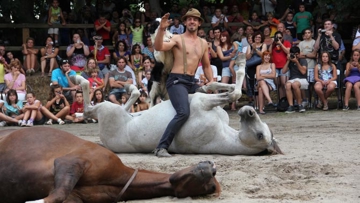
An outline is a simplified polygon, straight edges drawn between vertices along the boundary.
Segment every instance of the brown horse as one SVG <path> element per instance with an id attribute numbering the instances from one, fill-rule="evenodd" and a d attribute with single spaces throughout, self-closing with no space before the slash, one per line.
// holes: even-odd
<path id="1" fill-rule="evenodd" d="M 53 203 L 58 202 L 113 202 L 136 199 L 145 199 L 166 196 L 175 196 L 181 198 L 215 193 L 220 194 L 220 186 L 215 177 L 216 169 L 211 161 L 201 162 L 194 166 L 184 169 L 172 174 L 168 174 L 143 170 L 135 170 L 124 165 L 116 154 L 97 144 L 79 138 L 67 132 L 49 127 L 34 127 L 18 130 L 0 130 L 0 202 L 22 203 L 26 201 Z"/>

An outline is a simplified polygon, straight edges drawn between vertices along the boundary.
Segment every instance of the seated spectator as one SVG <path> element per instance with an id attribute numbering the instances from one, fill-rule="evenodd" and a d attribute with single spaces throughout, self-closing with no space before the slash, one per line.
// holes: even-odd
<path id="1" fill-rule="evenodd" d="M 302 35 L 302 31 L 307 28 L 311 27 L 313 23 L 313 17 L 311 13 L 305 10 L 305 4 L 303 3 L 302 2 L 299 6 L 299 12 L 297 12 L 293 18 L 293 21 L 296 28 L 297 34 L 297 39 L 302 40 L 303 40 Z"/>
<path id="2" fill-rule="evenodd" d="M 110 21 L 111 25 L 115 25 L 114 26 L 119 24 L 120 23 L 120 19 L 118 11 L 114 10 L 113 10 L 111 14 L 111 18 Z"/>
<path id="3" fill-rule="evenodd" d="M 58 84 L 61 86 L 68 101 L 73 101 L 73 100 L 75 97 L 75 91 L 77 90 L 81 90 L 81 87 L 72 83 L 69 77 L 77 74 L 76 73 L 76 72 L 70 69 L 70 64 L 68 60 L 62 60 L 62 64 L 61 64 L 60 68 L 55 69 L 52 74 L 51 81 L 53 86 L 54 85 Z"/>
<path id="4" fill-rule="evenodd" d="M 76 91 L 75 98 L 75 102 L 73 102 L 71 106 L 70 115 L 66 115 L 66 119 L 71 121 L 75 123 L 81 123 L 85 122 L 86 123 L 84 115 L 83 116 L 84 111 L 84 107 L 83 92 L 79 91 Z"/>
<path id="5" fill-rule="evenodd" d="M 131 63 L 131 67 L 134 71 L 137 76 L 142 70 L 143 58 L 143 56 L 141 52 L 141 46 L 138 44 L 133 45 L 133 46 L 130 58 Z M 138 82 L 140 82 L 139 80 Z"/>
<path id="6" fill-rule="evenodd" d="M 78 33 L 74 33 L 73 36 L 73 40 L 74 44 L 71 44 L 67 47 L 66 54 L 70 59 L 71 65 L 71 70 L 73 70 L 78 74 L 80 75 L 83 70 L 86 63 L 86 57 L 90 54 L 89 49 L 89 47 L 82 42 Z"/>
<path id="7" fill-rule="evenodd" d="M 215 15 L 213 15 L 211 22 L 212 29 L 213 28 L 218 26 L 222 29 L 220 30 L 223 31 L 227 29 L 228 29 L 228 20 L 226 16 L 222 14 L 222 12 L 220 8 L 217 8 L 215 11 Z"/>
<path id="8" fill-rule="evenodd" d="M 222 63 L 222 77 L 221 82 L 226 84 L 229 83 L 229 80 L 232 75 L 230 70 L 229 67 L 231 59 L 235 56 L 235 52 L 230 41 L 230 37 L 227 31 L 223 31 L 220 36 L 220 44 L 221 45 L 217 46 L 217 54 L 220 59 L 221 59 Z"/>
<path id="9" fill-rule="evenodd" d="M 170 14 L 169 19 L 173 19 L 173 20 L 182 16 L 179 14 L 179 7 L 178 3 L 174 2 L 172 5 L 170 12 Z"/>
<path id="10" fill-rule="evenodd" d="M 49 110 L 42 106 L 40 101 L 36 99 L 35 94 L 32 92 L 28 92 L 26 96 L 27 102 L 24 106 L 22 110 L 24 112 L 24 116 L 22 121 L 21 123 L 21 127 L 26 126 L 30 127 L 34 125 L 43 125 L 45 122 L 46 117 L 55 120 L 61 125 L 65 124 L 65 122 L 60 118 L 58 118 L 49 111 Z"/>
<path id="11" fill-rule="evenodd" d="M 143 63 L 142 67 L 143 67 L 141 71 L 139 71 L 138 76 L 138 80 L 141 81 L 146 77 L 145 71 L 149 71 L 151 72 L 153 68 L 154 64 L 151 60 L 150 57 L 146 56 L 147 57 L 144 57 Z"/>
<path id="12" fill-rule="evenodd" d="M 129 97 L 129 95 L 127 94 L 123 94 L 121 97 L 121 101 L 120 106 L 124 108 L 127 101 L 128 101 Z M 131 105 L 131 106 L 128 112 L 130 113 L 134 113 L 135 112 L 134 105 Z"/>
<path id="13" fill-rule="evenodd" d="M 103 13 L 104 11 L 104 15 L 109 14 L 116 8 L 116 5 L 110 0 L 104 0 L 103 2 L 102 9 Z"/>
<path id="14" fill-rule="evenodd" d="M 328 110 L 328 102 L 327 98 L 333 93 L 337 85 L 337 72 L 336 67 L 331 61 L 331 57 L 329 53 L 324 51 L 321 55 L 321 59 L 320 63 L 315 66 L 314 75 L 314 79 L 316 82 L 314 86 L 315 91 L 317 94 L 321 102 L 318 103 L 317 108 L 321 108 L 325 111 Z M 326 89 L 325 93 L 323 92 L 323 88 L 327 88 Z"/>
<path id="15" fill-rule="evenodd" d="M 270 36 L 271 34 L 271 30 L 269 26 L 264 26 L 263 30 L 264 40 L 264 44 L 266 44 L 267 49 L 270 50 L 271 50 L 271 45 L 273 44 L 274 40 L 275 39 Z"/>
<path id="16" fill-rule="evenodd" d="M 145 59 L 145 57 L 149 57 L 152 63 L 156 62 L 155 61 L 154 54 L 154 49 L 152 41 L 150 35 L 148 38 L 147 36 L 146 42 L 146 46 L 143 50 L 142 52 L 144 57 Z"/>
<path id="17" fill-rule="evenodd" d="M 104 96 L 104 94 L 102 90 L 100 89 L 96 89 L 95 91 L 90 93 L 90 97 L 91 105 L 93 105 L 93 106 L 97 104 L 105 101 Z"/>
<path id="18" fill-rule="evenodd" d="M 59 50 L 58 48 L 53 46 L 54 43 L 52 38 L 47 36 L 45 44 L 46 43 L 45 47 L 40 49 L 41 55 L 41 77 L 44 77 L 45 73 L 45 70 L 46 66 L 49 66 L 49 69 L 48 76 L 51 76 L 52 71 L 57 65 L 56 59 L 58 54 Z"/>
<path id="19" fill-rule="evenodd" d="M 197 32 L 198 37 L 205 39 L 207 38 L 205 31 L 203 28 L 199 28 L 198 30 L 198 34 Z"/>
<path id="20" fill-rule="evenodd" d="M 270 96 L 270 91 L 272 91 L 276 90 L 276 85 L 275 87 L 274 79 L 276 79 L 276 75 L 275 64 L 271 62 L 271 54 L 269 51 L 265 51 L 262 56 L 262 64 L 258 65 L 256 68 L 256 77 L 257 83 L 256 88 L 258 89 L 259 105 L 259 113 L 261 114 L 265 114 L 264 110 L 265 100 L 265 98 L 268 102 L 268 106 L 272 107 L 276 107 L 275 106 Z"/>
<path id="21" fill-rule="evenodd" d="M 23 105 L 23 101 L 19 100 L 18 97 L 16 90 L 12 89 L 11 89 L 7 92 L 6 97 L 6 99 L 3 104 L 2 109 L 2 111 L 5 115 L 7 119 L 2 119 L 0 115 L 0 120 L 4 120 L 1 122 L 0 121 L 0 126 L 3 126 L 11 124 L 17 124 L 21 123 L 18 121 L 22 120 L 24 115 L 22 111 Z M 0 101 L 0 106 L 2 105 Z"/>
<path id="22" fill-rule="evenodd" d="M 128 62 L 127 66 L 128 65 L 131 66 L 130 59 L 131 52 L 129 51 L 128 50 L 128 46 L 125 41 L 121 40 L 117 42 L 114 48 L 113 57 L 114 61 L 117 61 L 120 56 L 121 56 L 125 57 Z"/>
<path id="23" fill-rule="evenodd" d="M 213 29 L 209 29 L 206 35 L 207 36 L 206 40 L 210 42 L 213 42 L 215 39 L 214 30 Z"/>
<path id="24" fill-rule="evenodd" d="M 96 36 L 94 37 L 95 45 L 90 47 L 90 52 L 93 54 L 96 61 L 100 70 L 104 76 L 104 88 L 106 88 L 108 81 L 109 75 L 109 71 L 110 73 L 108 66 L 110 63 L 110 56 L 111 56 L 109 51 L 108 48 L 102 45 L 103 40 L 101 36 Z"/>
<path id="25" fill-rule="evenodd" d="M 208 6 L 206 5 L 204 5 L 202 9 L 202 12 L 201 17 L 202 15 L 204 19 L 204 23 L 211 23 L 212 15 L 210 10 Z"/>
<path id="26" fill-rule="evenodd" d="M 117 62 L 117 69 L 111 71 L 109 75 L 109 82 L 111 89 L 110 93 L 109 94 L 109 100 L 114 103 L 119 105 L 121 104 L 117 101 L 121 98 L 122 94 L 126 93 L 125 86 L 127 84 L 133 84 L 132 77 L 131 73 L 125 70 L 125 67 L 127 63 L 126 59 L 123 57 L 119 57 L 118 61 Z"/>
<path id="27" fill-rule="evenodd" d="M 131 46 L 130 41 L 130 37 L 131 31 L 127 26 L 125 22 L 121 21 L 118 25 L 118 27 L 114 34 L 113 35 L 112 40 L 113 44 L 115 47 L 116 50 L 117 48 L 116 43 L 117 45 L 119 41 L 123 41 L 126 45 L 127 48 L 124 50 L 128 51 L 128 47 Z"/>
<path id="28" fill-rule="evenodd" d="M 151 6 L 149 2 L 144 2 L 144 7 L 145 11 L 142 16 L 145 19 L 142 19 L 142 22 L 147 23 L 152 22 L 151 16 L 152 10 Z"/>
<path id="29" fill-rule="evenodd" d="M 121 16 L 120 21 L 125 23 L 128 28 L 133 24 L 134 18 L 132 15 L 131 11 L 126 8 L 122 10 L 122 18 Z"/>
<path id="30" fill-rule="evenodd" d="M 52 85 L 51 88 L 47 102 L 45 108 L 49 110 L 52 114 L 58 118 L 63 119 L 65 119 L 68 114 L 69 114 L 70 110 L 70 104 L 66 98 L 63 93 L 63 89 L 62 88 L 59 84 L 54 84 L 56 85 Z M 52 125 L 53 123 L 53 119 L 50 118 L 46 123 L 48 125 Z"/>
<path id="31" fill-rule="evenodd" d="M 148 104 L 150 103 L 146 102 L 147 97 L 147 93 L 143 91 L 141 91 L 138 100 L 136 107 L 136 112 L 145 111 L 143 110 L 148 110 L 150 105 Z"/>
<path id="32" fill-rule="evenodd" d="M 105 13 L 101 13 L 99 16 L 98 21 L 97 19 L 94 23 L 96 34 L 97 36 L 101 36 L 103 40 L 104 45 L 111 45 L 112 43 L 110 36 L 111 28 L 111 23 L 106 19 L 106 15 Z"/>
<path id="33" fill-rule="evenodd" d="M 180 19 L 179 17 L 175 17 L 174 20 L 174 22 L 172 26 L 170 26 L 170 30 L 169 28 L 170 33 L 175 34 L 183 34 L 184 32 L 184 26 L 180 23 Z"/>
<path id="34" fill-rule="evenodd" d="M 6 84 L 6 88 L 8 88 L 4 91 L 6 92 L 10 89 L 13 89 L 17 91 L 17 93 L 19 100 L 23 101 L 25 100 L 26 92 L 26 79 L 25 75 L 20 72 L 21 68 L 22 70 L 21 64 L 19 60 L 16 60 L 10 63 L 11 72 L 7 73 L 4 77 L 5 82 Z"/>
<path id="35" fill-rule="evenodd" d="M 261 22 L 261 20 L 258 15 L 256 11 L 255 11 L 253 12 L 252 13 L 251 18 L 247 20 L 245 20 L 242 22 L 246 25 L 252 26 L 255 32 L 256 31 L 257 31 L 261 29 L 261 27 L 265 26 L 266 24 Z"/>
<path id="36" fill-rule="evenodd" d="M 89 71 L 91 75 L 92 76 L 88 78 L 89 84 L 91 89 L 91 93 L 92 92 L 97 89 L 103 89 L 104 87 L 104 83 L 102 79 L 98 76 L 99 70 L 97 69 L 92 69 Z"/>
<path id="37" fill-rule="evenodd" d="M 288 60 L 287 60 L 285 65 L 282 69 L 282 73 L 284 74 L 289 71 L 290 75 L 289 80 L 286 82 L 285 87 L 286 91 L 286 95 L 289 105 L 288 110 L 284 113 L 291 113 L 295 112 L 294 107 L 294 95 L 296 100 L 299 105 L 299 112 L 305 112 L 305 108 L 302 106 L 301 89 L 307 89 L 308 85 L 306 74 L 307 61 L 305 59 L 299 58 L 300 51 L 299 47 L 293 47 L 291 48 L 290 49 L 290 53 L 288 56 Z"/>
<path id="38" fill-rule="evenodd" d="M 14 58 L 13 53 L 9 51 L 6 55 L 9 62 L 8 63 L 7 66 L 10 66 L 8 64 L 9 64 L 14 61 L 19 61 L 19 59 L 18 58 Z M 25 72 L 23 68 L 22 69 L 21 67 L 20 72 L 25 75 Z M 10 71 L 12 70 L 8 70 L 6 71 Z"/>
<path id="39" fill-rule="evenodd" d="M 93 58 L 89 58 L 87 61 L 86 66 L 85 64 L 85 69 L 82 73 L 81 76 L 85 78 L 86 79 L 90 78 L 91 77 L 91 73 L 93 69 L 95 69 L 99 70 L 99 68 L 95 59 Z M 100 70 L 98 73 L 98 78 L 99 76 L 102 80 L 104 77 L 104 76 Z"/>
<path id="40" fill-rule="evenodd" d="M 22 46 L 22 52 L 25 58 L 24 61 L 25 61 L 25 65 L 26 73 L 30 75 L 34 73 L 35 73 L 35 69 L 37 60 L 37 55 L 39 51 L 39 50 L 34 48 L 34 39 L 30 37 L 28 38 L 27 38 L 25 43 Z"/>
<path id="41" fill-rule="evenodd" d="M 345 77 L 344 81 L 346 89 L 345 92 L 344 101 L 344 105 L 343 110 L 349 110 L 349 100 L 351 95 L 351 91 L 353 88 L 355 96 L 355 97 L 357 101 L 357 110 L 360 110 L 360 50 L 357 49 L 352 52 L 352 55 L 350 60 L 346 65 Z"/>

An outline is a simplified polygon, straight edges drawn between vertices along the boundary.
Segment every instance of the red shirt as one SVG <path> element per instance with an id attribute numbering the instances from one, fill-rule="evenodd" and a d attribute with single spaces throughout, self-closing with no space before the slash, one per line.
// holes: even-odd
<path id="1" fill-rule="evenodd" d="M 83 113 L 84 111 L 84 105 L 85 104 L 81 103 L 80 104 L 75 101 L 76 102 L 72 102 L 74 103 L 72 104 L 70 113 L 71 115 L 75 113 Z"/>
<path id="2" fill-rule="evenodd" d="M 106 40 L 110 39 L 110 32 L 107 31 L 103 28 L 102 28 L 97 31 L 96 32 L 97 35 L 101 35 L 104 40 Z M 107 20 L 106 21 L 105 27 L 111 27 L 111 23 Z M 96 20 L 94 24 L 95 26 L 99 26 L 101 25 L 99 21 L 100 20 Z"/>
<path id="3" fill-rule="evenodd" d="M 109 51 L 108 48 L 102 45 L 100 48 L 98 48 L 96 56 L 96 60 L 99 61 L 101 61 L 105 59 L 105 56 L 111 56 Z M 89 50 L 93 53 L 94 49 L 94 46 L 90 46 Z"/>
<path id="4" fill-rule="evenodd" d="M 90 87 L 91 88 L 96 87 L 97 88 L 99 86 L 97 82 L 95 82 L 95 80 L 91 77 L 88 78 L 88 79 Z M 95 78 L 99 81 L 101 81 L 103 80 L 99 77 Z"/>
<path id="5" fill-rule="evenodd" d="M 274 63 L 276 68 L 278 69 L 282 69 L 286 63 L 287 59 L 287 55 L 281 48 L 276 45 L 272 47 L 272 59 Z M 283 43 L 283 45 L 287 48 L 291 48 L 291 46 L 290 42 L 285 40 Z"/>

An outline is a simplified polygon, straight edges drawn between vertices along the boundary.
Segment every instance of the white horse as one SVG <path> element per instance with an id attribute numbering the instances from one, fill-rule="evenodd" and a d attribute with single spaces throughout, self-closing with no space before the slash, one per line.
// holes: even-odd
<path id="1" fill-rule="evenodd" d="M 226 93 L 214 94 L 195 93 L 189 96 L 190 108 L 190 117 L 180 130 L 176 135 L 169 149 L 169 152 L 186 154 L 187 153 L 242 155 L 251 155 L 259 153 L 267 149 L 276 153 L 282 153 L 275 140 L 267 124 L 261 121 L 255 110 L 249 106 L 245 106 L 240 109 L 238 113 L 241 118 L 240 123 L 240 130 L 235 130 L 229 126 L 229 117 L 225 110 L 220 106 L 236 100 L 241 97 L 241 87 L 245 74 L 245 70 L 243 66 L 237 72 L 237 83 L 241 85 L 231 85 L 219 83 L 213 83 L 208 86 L 204 86 L 203 91 L 219 89 L 226 89 L 230 91 Z M 100 138 L 105 147 L 117 153 L 129 153 L 133 152 L 150 153 L 155 149 L 164 131 L 171 119 L 175 116 L 175 112 L 170 101 L 162 102 L 150 109 L 139 113 L 129 114 L 127 111 L 140 95 L 139 91 L 135 86 L 131 85 L 126 86 L 127 91 L 132 93 L 124 108 L 116 104 L 105 102 L 98 104 L 94 106 L 90 106 L 89 96 L 89 82 L 80 76 L 75 76 L 71 78 L 77 84 L 82 86 L 84 93 L 84 110 L 86 116 L 97 117 L 99 120 Z"/>

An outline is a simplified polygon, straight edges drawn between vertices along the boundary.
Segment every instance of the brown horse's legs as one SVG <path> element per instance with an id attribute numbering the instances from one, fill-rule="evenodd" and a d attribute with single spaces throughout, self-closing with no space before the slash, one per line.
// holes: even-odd
<path id="1" fill-rule="evenodd" d="M 67 200 L 67 202 L 82 202 L 80 201 L 76 201 L 76 199 L 70 196 L 70 199 L 68 200 L 68 197 L 85 170 L 86 166 L 86 160 L 74 156 L 68 155 L 67 156 L 58 158 L 54 161 L 54 172 L 55 170 L 54 179 L 54 183 L 55 187 L 53 191 L 50 192 L 49 196 L 45 198 L 45 202 L 57 202 L 61 203 Z"/>

